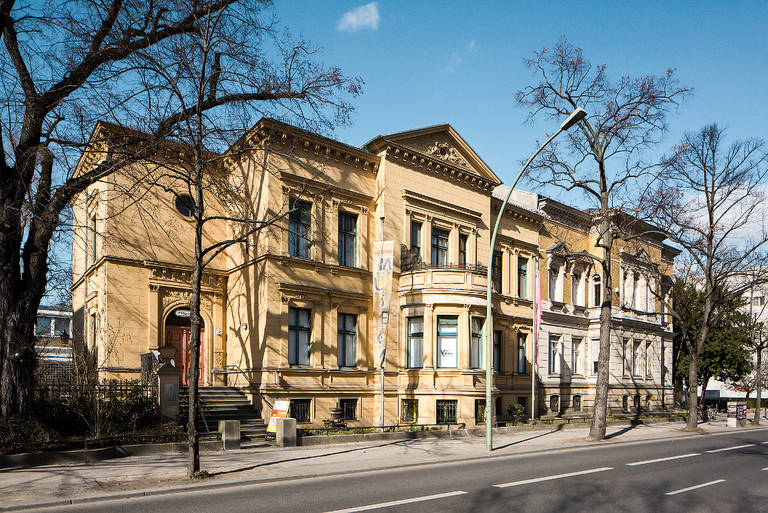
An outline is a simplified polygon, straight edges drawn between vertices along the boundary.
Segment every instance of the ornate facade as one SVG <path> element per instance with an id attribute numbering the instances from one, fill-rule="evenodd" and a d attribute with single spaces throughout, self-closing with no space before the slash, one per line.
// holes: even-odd
<path id="1" fill-rule="evenodd" d="M 266 418 L 275 399 L 289 399 L 300 425 L 322 425 L 332 408 L 341 407 L 350 425 L 377 425 L 380 414 L 380 375 L 373 349 L 372 250 L 374 240 L 392 240 L 396 247 L 383 386 L 385 423 L 465 423 L 470 426 L 484 422 L 485 373 L 483 369 L 486 264 L 491 258 L 494 284 L 494 398 L 497 415 L 502 421 L 513 404 L 531 408 L 532 332 L 535 264 L 559 261 L 556 248 L 549 252 L 552 218 L 534 193 L 516 193 L 504 214 L 496 249 L 489 255 L 490 226 L 500 207 L 500 180 L 452 127 L 443 125 L 376 137 L 358 149 L 273 120 L 263 119 L 242 138 L 239 147 L 221 156 L 228 181 L 241 196 L 236 204 L 210 195 L 206 208 L 254 219 L 275 219 L 274 223 L 214 258 L 203 277 L 202 313 L 201 384 L 239 386 L 247 389 Z M 104 377 L 137 378 L 142 354 L 153 350 L 174 356 L 177 366 L 188 366 L 183 352 L 188 342 L 188 308 L 193 224 L 180 198 L 184 184 L 166 180 L 161 187 L 144 187 L 137 203 L 133 174 L 128 170 L 89 188 L 74 205 L 77 229 L 73 249 L 73 287 L 76 331 L 96 351 Z M 557 316 L 589 341 L 595 325 L 590 310 L 550 301 L 545 307 L 547 334 Z M 208 242 L 230 238 L 237 227 L 221 222 L 211 223 L 204 234 Z M 580 268 L 585 281 L 589 275 L 588 263 L 562 259 L 570 276 Z M 542 376 L 542 399 L 552 395 L 555 375 Z M 581 382 L 569 375 L 570 383 L 589 389 L 588 373 Z M 648 381 L 664 387 L 657 372 Z M 581 244 L 586 248 L 591 239 L 586 231 Z"/>

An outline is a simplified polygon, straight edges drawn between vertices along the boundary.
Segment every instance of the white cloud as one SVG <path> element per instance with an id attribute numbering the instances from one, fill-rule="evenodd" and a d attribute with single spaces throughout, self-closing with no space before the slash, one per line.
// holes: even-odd
<path id="1" fill-rule="evenodd" d="M 380 17 L 378 6 L 376 2 L 372 2 L 350 10 L 343 14 L 337 25 L 337 30 L 354 32 L 366 28 L 377 30 Z"/>

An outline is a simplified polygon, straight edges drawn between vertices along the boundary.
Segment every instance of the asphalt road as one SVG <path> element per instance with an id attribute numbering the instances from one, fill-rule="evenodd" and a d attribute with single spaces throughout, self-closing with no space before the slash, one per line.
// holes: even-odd
<path id="1" fill-rule="evenodd" d="M 45 509 L 39 511 L 116 512 L 276 512 L 297 511 L 303 513 L 369 511 L 392 512 L 502 511 L 671 512 L 768 512 L 768 431 L 750 431 L 724 435 L 554 451 L 528 456 L 504 456 L 464 462 L 452 462 L 323 478 L 301 479 L 196 492 L 187 492 Z"/>

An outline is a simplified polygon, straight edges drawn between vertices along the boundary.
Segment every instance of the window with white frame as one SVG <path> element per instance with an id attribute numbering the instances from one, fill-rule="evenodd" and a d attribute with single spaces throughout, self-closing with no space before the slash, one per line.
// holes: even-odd
<path id="1" fill-rule="evenodd" d="M 458 364 L 457 358 L 458 336 L 458 316 L 438 316 L 437 321 L 437 327 L 438 367 L 443 368 L 456 368 Z"/>
<path id="2" fill-rule="evenodd" d="M 583 375 L 583 343 L 582 338 L 578 337 L 572 337 L 572 368 L 573 374 Z"/>
<path id="3" fill-rule="evenodd" d="M 644 375 L 642 367 L 641 351 L 642 343 L 641 341 L 633 341 L 632 348 L 632 375 L 638 377 Z"/>
<path id="4" fill-rule="evenodd" d="M 631 368 L 631 344 L 629 339 L 624 339 L 622 343 L 622 376 L 628 376 L 630 372 Z"/>
<path id="5" fill-rule="evenodd" d="M 592 296 L 593 294 L 592 303 L 592 307 L 597 307 L 601 306 L 602 298 L 602 290 L 601 277 L 598 273 L 592 276 Z"/>
<path id="6" fill-rule="evenodd" d="M 423 365 L 423 332 L 424 320 L 422 316 L 410 317 L 407 320 L 407 368 L 421 368 Z"/>
<path id="7" fill-rule="evenodd" d="M 643 360 L 644 376 L 650 377 L 651 373 L 651 365 L 652 345 L 651 347 L 652 342 L 648 341 L 644 346 L 643 356 Z"/>
<path id="8" fill-rule="evenodd" d="M 518 297 L 523 298 L 527 298 L 528 282 L 527 278 L 528 268 L 528 258 L 518 257 L 517 280 L 517 293 Z"/>
<path id="9" fill-rule="evenodd" d="M 549 340 L 548 365 L 550 374 L 560 374 L 561 370 L 560 361 L 560 337 L 555 335 L 550 335 Z"/>

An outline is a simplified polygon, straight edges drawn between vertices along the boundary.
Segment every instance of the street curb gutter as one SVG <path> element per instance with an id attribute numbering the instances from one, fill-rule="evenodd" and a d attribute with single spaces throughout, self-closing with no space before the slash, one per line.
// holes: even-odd
<path id="1" fill-rule="evenodd" d="M 178 486 L 173 488 L 141 490 L 134 491 L 66 499 L 21 505 L 9 506 L 0 506 L 0 512 L 22 511 L 31 509 L 93 503 L 124 499 L 176 494 L 186 492 L 195 492 L 247 486 L 262 485 L 279 482 L 315 479 L 319 477 L 335 477 L 348 475 L 347 471 L 298 476 L 294 476 L 236 481 Z M 578 445 L 556 448 L 540 449 L 511 454 L 487 455 L 449 460 L 424 463 L 425 462 L 393 466 L 372 468 L 359 471 L 358 473 L 370 473 L 452 463 L 463 463 L 492 458 L 510 458 L 530 456 L 543 453 L 585 449 L 595 447 L 630 445 L 678 440 L 701 436 L 715 436 L 730 435 L 755 431 L 766 431 L 768 427 L 753 427 L 732 432 L 702 433 L 689 433 L 679 436 L 626 441 L 612 441 L 590 442 Z"/>

